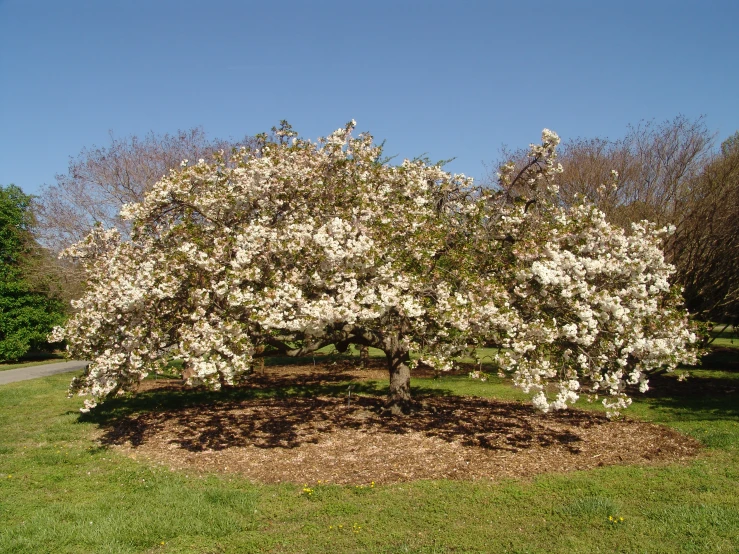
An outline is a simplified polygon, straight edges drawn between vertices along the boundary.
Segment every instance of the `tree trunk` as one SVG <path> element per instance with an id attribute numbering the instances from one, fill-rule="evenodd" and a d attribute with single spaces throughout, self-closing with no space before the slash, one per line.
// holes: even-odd
<path id="1" fill-rule="evenodd" d="M 410 368 L 408 364 L 410 360 L 408 351 L 396 348 L 386 351 L 387 360 L 390 377 L 388 408 L 393 415 L 409 414 L 411 408 L 410 377 Z"/>

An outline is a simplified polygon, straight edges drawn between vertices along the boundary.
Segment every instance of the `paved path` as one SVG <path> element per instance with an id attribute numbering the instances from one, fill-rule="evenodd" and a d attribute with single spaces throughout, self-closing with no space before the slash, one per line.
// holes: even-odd
<path id="1" fill-rule="evenodd" d="M 71 361 L 65 362 L 47 364 L 35 366 L 29 366 L 15 369 L 0 371 L 0 385 L 4 384 L 62 373 L 81 369 L 87 366 L 89 362 L 83 361 Z"/>

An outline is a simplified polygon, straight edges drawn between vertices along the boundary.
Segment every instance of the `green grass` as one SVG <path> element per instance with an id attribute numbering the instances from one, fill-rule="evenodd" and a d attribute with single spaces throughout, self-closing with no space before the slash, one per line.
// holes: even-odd
<path id="1" fill-rule="evenodd" d="M 239 398 L 309 394 L 344 394 L 346 383 L 303 389 L 292 387 L 262 391 L 234 391 L 224 394 L 155 392 L 109 402 L 96 414 L 80 418 L 81 399 L 64 397 L 70 374 L 0 386 L 0 553 L 72 553 L 377 552 L 390 553 L 413 552 L 564 552 L 571 553 L 624 552 L 671 553 L 736 552 L 739 541 L 739 356 L 738 351 L 715 354 L 683 384 L 669 376 L 658 379 L 649 395 L 636 401 L 627 415 L 668 425 L 697 438 L 708 446 L 704 454 L 686 463 L 653 467 L 617 466 L 560 475 L 544 475 L 531 480 L 489 482 L 427 481 L 364 488 L 310 483 L 315 493 L 304 495 L 300 484 L 259 485 L 234 476 L 184 474 L 128 458 L 95 443 L 98 424 L 123 413 Z M 526 398 L 498 377 L 482 383 L 459 376 L 444 376 L 438 379 L 413 379 L 414 389 L 450 394 L 517 399 Z M 363 383 L 362 393 L 383 394 L 386 383 Z"/>
<path id="2" fill-rule="evenodd" d="M 66 361 L 62 355 L 46 353 L 39 353 L 25 356 L 20 360 L 16 362 L 6 362 L 0 363 L 0 371 L 34 366 L 39 365 L 43 365 L 62 362 Z"/>
<path id="3" fill-rule="evenodd" d="M 360 352 L 358 348 L 352 344 L 345 353 L 339 353 L 333 345 L 327 346 L 320 349 L 312 356 L 300 357 L 278 356 L 270 356 L 265 358 L 265 366 L 284 365 L 290 365 L 294 364 L 301 365 L 315 363 L 334 358 L 338 360 L 355 359 L 360 359 Z M 499 349 L 491 348 L 477 348 L 475 354 L 476 358 L 468 357 L 462 357 L 459 361 L 466 363 L 476 363 L 478 358 L 485 364 L 490 364 L 497 353 Z M 385 353 L 381 350 L 373 347 L 369 347 L 369 357 L 373 359 L 386 359 Z M 413 353 L 411 353 L 411 358 L 416 360 L 417 356 Z M 179 362 L 175 361 L 173 365 L 177 366 Z"/>
<path id="4" fill-rule="evenodd" d="M 714 328 L 711 334 L 712 341 L 711 345 L 715 347 L 720 347 L 739 348 L 739 332 L 735 326 L 725 326 L 722 324 L 714 324 Z"/>

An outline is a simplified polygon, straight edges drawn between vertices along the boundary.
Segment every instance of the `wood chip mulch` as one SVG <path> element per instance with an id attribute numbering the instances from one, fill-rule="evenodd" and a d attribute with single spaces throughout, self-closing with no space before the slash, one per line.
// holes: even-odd
<path id="1" fill-rule="evenodd" d="M 701 447 L 697 441 L 665 427 L 631 420 L 609 421 L 602 415 L 576 410 L 543 415 L 527 404 L 472 397 L 444 396 L 417 397 L 418 407 L 411 415 L 398 418 L 384 415 L 384 398 L 376 396 L 352 396 L 348 405 L 346 397 L 320 395 L 316 396 L 225 401 L 183 408 L 141 412 L 112 420 L 102 428 L 102 442 L 119 449 L 133 457 L 142 458 L 176 470 L 241 474 L 256 482 L 330 483 L 345 484 L 391 483 L 423 479 L 474 479 L 527 478 L 544 473 L 559 473 L 608 465 L 661 464 L 695 457 Z M 257 376 L 251 386 L 328 383 L 347 378 L 387 378 L 381 369 L 329 373 L 319 366 L 268 368 L 269 375 Z M 173 388 L 172 382 L 156 382 L 147 388 Z"/>

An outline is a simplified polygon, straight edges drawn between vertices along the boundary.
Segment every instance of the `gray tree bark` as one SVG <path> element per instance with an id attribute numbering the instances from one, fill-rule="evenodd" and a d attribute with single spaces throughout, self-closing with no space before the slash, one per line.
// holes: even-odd
<path id="1" fill-rule="evenodd" d="M 410 368 L 409 364 L 410 360 L 409 352 L 397 347 L 386 351 L 387 360 L 390 377 L 390 381 L 388 403 L 388 408 L 392 415 L 401 415 L 411 413 Z"/>

